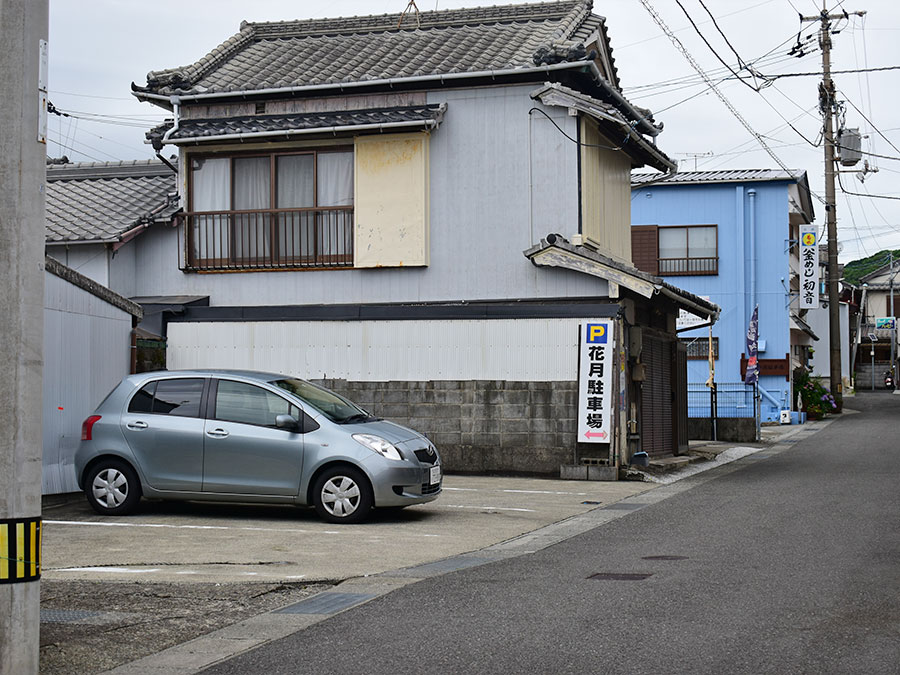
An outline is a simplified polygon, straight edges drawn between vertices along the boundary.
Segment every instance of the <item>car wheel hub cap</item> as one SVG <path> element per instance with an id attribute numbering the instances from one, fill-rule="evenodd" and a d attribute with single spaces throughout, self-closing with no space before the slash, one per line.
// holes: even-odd
<path id="1" fill-rule="evenodd" d="M 108 508 L 113 508 L 120 505 L 126 498 L 128 486 L 125 477 L 121 472 L 114 470 L 110 470 L 99 473 L 93 481 L 92 488 L 93 494 L 96 501 Z"/>
<path id="2" fill-rule="evenodd" d="M 337 476 L 327 481 L 322 490 L 322 501 L 326 510 L 333 515 L 339 517 L 349 516 L 358 509 L 360 494 L 359 487 L 350 478 L 343 476 Z"/>

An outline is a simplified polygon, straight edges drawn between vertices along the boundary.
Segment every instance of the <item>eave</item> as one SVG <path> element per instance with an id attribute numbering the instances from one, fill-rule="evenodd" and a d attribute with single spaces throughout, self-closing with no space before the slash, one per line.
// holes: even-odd
<path id="1" fill-rule="evenodd" d="M 556 267 L 577 271 L 606 280 L 612 285 L 620 286 L 648 299 L 656 295 L 662 295 L 670 300 L 680 308 L 713 324 L 717 320 L 721 310 L 717 305 L 667 283 L 660 278 L 617 262 L 603 255 L 582 246 L 575 246 L 558 235 L 550 234 L 538 244 L 523 252 L 535 265 L 543 267 Z M 611 288 L 610 297 L 617 297 L 615 289 Z"/>

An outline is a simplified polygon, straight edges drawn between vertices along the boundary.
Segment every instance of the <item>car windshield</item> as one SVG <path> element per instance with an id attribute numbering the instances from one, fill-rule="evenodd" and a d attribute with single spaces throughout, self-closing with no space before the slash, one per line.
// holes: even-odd
<path id="1" fill-rule="evenodd" d="M 271 384 L 289 392 L 305 403 L 313 407 L 334 422 L 342 424 L 370 421 L 376 419 L 366 411 L 350 401 L 329 390 L 300 379 L 291 378 L 272 381 Z"/>

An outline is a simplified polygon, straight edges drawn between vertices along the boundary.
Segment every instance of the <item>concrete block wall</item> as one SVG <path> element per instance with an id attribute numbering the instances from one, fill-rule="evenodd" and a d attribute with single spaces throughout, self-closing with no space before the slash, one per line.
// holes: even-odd
<path id="1" fill-rule="evenodd" d="M 577 432 L 577 381 L 529 382 L 482 380 L 474 381 L 360 382 L 326 378 L 317 382 L 345 396 L 377 416 L 408 426 L 427 435 L 441 452 L 446 471 L 486 473 L 490 472 L 559 475 L 560 464 L 572 464 Z"/>
<path id="2" fill-rule="evenodd" d="M 873 374 L 873 369 L 870 361 L 861 360 L 856 364 L 855 381 L 855 389 L 858 391 L 871 391 L 873 382 L 872 376 Z M 880 362 L 876 361 L 874 366 L 874 386 L 875 390 L 885 390 L 884 381 L 884 373 L 890 369 L 890 362 Z M 828 386 L 827 380 L 824 384 Z"/>

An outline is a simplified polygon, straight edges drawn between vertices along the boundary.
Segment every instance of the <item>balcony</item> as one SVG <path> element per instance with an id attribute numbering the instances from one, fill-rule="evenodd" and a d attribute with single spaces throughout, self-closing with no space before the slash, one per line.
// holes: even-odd
<path id="1" fill-rule="evenodd" d="M 658 272 L 659 276 L 693 275 L 714 275 L 718 274 L 718 257 L 691 257 L 687 258 L 658 258 Z"/>
<path id="2" fill-rule="evenodd" d="M 191 212 L 185 214 L 184 269 L 197 272 L 308 269 L 353 267 L 353 208 L 339 207 L 301 209 L 271 209 L 247 211 Z"/>

